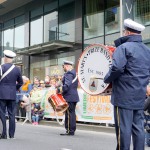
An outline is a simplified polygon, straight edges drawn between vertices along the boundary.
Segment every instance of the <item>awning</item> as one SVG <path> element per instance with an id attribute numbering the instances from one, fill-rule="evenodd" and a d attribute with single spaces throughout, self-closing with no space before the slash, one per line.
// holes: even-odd
<path id="1" fill-rule="evenodd" d="M 72 48 L 74 43 L 72 42 L 68 42 L 59 40 L 55 40 L 50 42 L 45 43 L 32 46 L 20 49 L 15 50 L 15 51 L 17 54 L 26 55 L 30 55 L 39 53 L 43 53 L 43 52 L 56 50 L 62 48 Z"/>

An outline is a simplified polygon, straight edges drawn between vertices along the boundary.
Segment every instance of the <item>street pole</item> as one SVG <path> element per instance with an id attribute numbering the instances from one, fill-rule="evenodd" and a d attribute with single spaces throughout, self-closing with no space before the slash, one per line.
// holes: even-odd
<path id="1" fill-rule="evenodd" d="M 120 0 L 120 37 L 124 36 L 123 35 L 123 4 L 122 0 Z"/>

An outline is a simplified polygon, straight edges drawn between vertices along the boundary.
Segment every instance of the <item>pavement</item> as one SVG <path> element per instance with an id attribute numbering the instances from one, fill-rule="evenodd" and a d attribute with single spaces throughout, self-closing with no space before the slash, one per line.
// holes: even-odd
<path id="1" fill-rule="evenodd" d="M 96 124 L 92 123 L 83 123 L 77 122 L 77 129 L 82 130 L 94 131 L 99 132 L 111 133 L 115 133 L 115 129 L 114 127 L 106 126 L 106 124 L 94 123 Z M 56 120 L 52 120 L 46 121 L 48 120 L 44 120 L 40 121 L 41 126 L 42 125 L 51 126 L 57 127 L 61 127 L 61 126 Z"/>

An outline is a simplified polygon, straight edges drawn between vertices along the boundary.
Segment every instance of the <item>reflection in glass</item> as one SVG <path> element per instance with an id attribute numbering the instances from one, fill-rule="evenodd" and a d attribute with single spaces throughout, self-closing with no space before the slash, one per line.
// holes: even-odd
<path id="1" fill-rule="evenodd" d="M 105 15 L 105 44 L 108 45 L 114 45 L 114 39 L 115 41 L 118 37 L 119 39 L 120 33 L 119 34 L 120 29 L 120 18 L 119 20 L 120 14 L 120 4 L 119 0 L 115 0 L 114 2 L 114 0 L 110 2 L 111 1 L 107 0 L 106 4 Z"/>
<path id="2" fill-rule="evenodd" d="M 20 25 L 20 26 L 15 27 L 15 35 L 14 39 L 15 37 L 14 44 L 14 48 L 15 50 L 18 49 L 24 48 L 25 44 L 24 39 L 25 34 L 24 36 L 25 30 L 24 29 L 24 25 Z"/>
<path id="3" fill-rule="evenodd" d="M 120 25 L 120 21 L 119 19 L 120 13 L 119 0 L 118 0 L 118 4 L 117 2 L 111 3 L 113 5 L 109 5 L 107 9 L 105 11 L 105 34 L 109 34 L 113 33 L 118 32 L 120 28 L 119 29 Z"/>
<path id="4" fill-rule="evenodd" d="M 91 38 L 93 38 L 99 36 L 103 36 L 104 34 L 104 1 L 98 0 L 85 0 L 85 7 L 86 5 L 85 9 L 84 24 L 84 36 L 85 40 Z"/>
<path id="5" fill-rule="evenodd" d="M 44 42 L 47 42 L 53 40 L 57 40 L 58 38 L 58 12 L 56 11 L 54 12 L 53 12 L 44 16 Z"/>
<path id="6" fill-rule="evenodd" d="M 137 21 L 137 22 L 142 24 L 146 26 L 145 30 L 142 32 L 142 37 L 144 41 L 149 40 L 150 38 L 150 0 L 136 0 L 134 4 L 134 20 Z"/>
<path id="7" fill-rule="evenodd" d="M 66 1 L 60 1 L 59 16 L 59 40 L 74 42 L 75 40 L 75 1 L 73 0 L 70 0 Z"/>
<path id="8" fill-rule="evenodd" d="M 40 19 L 33 20 L 31 21 L 30 28 L 31 29 L 30 34 L 30 46 L 31 46 L 42 43 L 43 41 L 43 17 L 38 18 Z"/>
<path id="9" fill-rule="evenodd" d="M 136 0 L 134 6 L 134 11 L 135 9 L 134 15 L 136 16 L 134 16 L 136 21 L 141 23 L 145 25 L 150 25 L 150 0 Z"/>
<path id="10" fill-rule="evenodd" d="M 4 31 L 4 49 L 13 50 L 13 33 L 14 29 L 8 29 Z"/>
<path id="11" fill-rule="evenodd" d="M 76 41 L 75 40 L 75 21 L 72 21 L 62 24 L 59 25 L 59 40 L 67 41 L 72 42 Z"/>

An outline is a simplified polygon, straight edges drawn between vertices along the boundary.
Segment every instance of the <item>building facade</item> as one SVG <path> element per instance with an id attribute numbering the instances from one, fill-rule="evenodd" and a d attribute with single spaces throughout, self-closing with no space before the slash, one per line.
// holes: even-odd
<path id="1" fill-rule="evenodd" d="M 62 65 L 63 60 L 66 59 L 75 62 L 75 67 L 77 67 L 79 58 L 84 48 L 90 44 L 98 43 L 106 45 L 114 45 L 113 41 L 122 35 L 123 26 L 122 25 L 124 18 L 131 18 L 147 27 L 143 33 L 142 32 L 144 43 L 150 47 L 150 0 L 80 0 L 12 0 L 3 0 L 0 5 L 0 39 L 1 43 L 0 48 L 1 61 L 3 56 L 3 49 L 9 49 L 14 51 L 18 54 L 14 62 L 14 63 L 22 68 L 22 73 L 27 76 L 32 80 L 34 76 L 39 76 L 40 79 L 44 79 L 45 75 L 49 75 L 51 76 L 63 74 Z"/>

